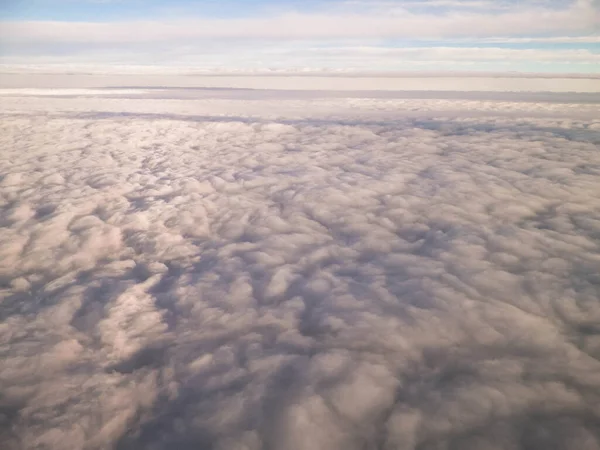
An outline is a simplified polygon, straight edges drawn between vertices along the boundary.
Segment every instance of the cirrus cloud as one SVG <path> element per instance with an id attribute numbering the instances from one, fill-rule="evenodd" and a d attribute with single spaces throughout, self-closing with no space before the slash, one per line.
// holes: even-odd
<path id="1" fill-rule="evenodd" d="M 596 4 L 589 0 L 581 0 L 558 7 L 550 3 L 522 3 L 518 8 L 508 3 L 499 8 L 465 8 L 446 4 L 441 12 L 434 3 L 424 2 L 428 7 L 415 9 L 410 3 L 374 4 L 334 3 L 335 7 L 308 10 L 274 11 L 228 17 L 205 17 L 192 13 L 167 14 L 159 19 L 146 18 L 115 20 L 5 20 L 1 22 L 3 33 L 0 45 L 0 54 L 5 62 L 18 63 L 66 62 L 118 64 L 132 64 L 194 65 L 198 67 L 226 67 L 230 68 L 305 67 L 401 70 L 424 64 L 442 69 L 469 64 L 482 70 L 508 69 L 524 71 L 548 70 L 543 63 L 552 62 L 549 67 L 560 72 L 593 71 L 592 64 L 597 64 L 597 53 L 592 46 L 597 40 L 600 14 Z M 554 48 L 555 45 L 570 45 L 570 48 Z M 500 48 L 487 48 L 492 44 Z"/>
<path id="2" fill-rule="evenodd" d="M 4 41 L 19 43 L 41 43 L 46 42 L 65 43 L 121 43 L 158 42 L 214 38 L 275 39 L 348 38 L 383 38 L 398 37 L 416 39 L 432 39 L 466 37 L 488 37 L 530 35 L 560 33 L 589 33 L 597 31 L 600 15 L 597 9 L 588 1 L 581 1 L 564 10 L 543 9 L 530 7 L 498 14 L 472 13 L 451 14 L 447 15 L 418 14 L 407 11 L 392 16 L 353 14 L 290 13 L 272 17 L 233 19 L 193 19 L 189 20 L 113 22 L 107 23 L 87 22 L 31 21 L 3 21 Z"/>

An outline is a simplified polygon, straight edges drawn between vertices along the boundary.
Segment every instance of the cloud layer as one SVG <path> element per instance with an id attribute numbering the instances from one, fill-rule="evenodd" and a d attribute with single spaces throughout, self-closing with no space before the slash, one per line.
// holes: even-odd
<path id="1" fill-rule="evenodd" d="M 600 11 L 595 0 L 579 0 L 567 2 L 349 2 L 317 2 L 320 7 L 303 7 L 285 3 L 277 10 L 267 9 L 252 13 L 244 10 L 216 17 L 201 14 L 196 9 L 155 12 L 140 11 L 138 16 L 127 15 L 119 20 L 93 16 L 66 20 L 47 16 L 5 19 L 2 23 L 2 56 L 9 63 L 38 63 L 67 62 L 117 64 L 129 63 L 238 68 L 301 67 L 395 70 L 410 69 L 420 65 L 446 70 L 467 65 L 483 70 L 499 69 L 525 71 L 592 72 L 599 66 L 598 53 L 593 47 L 600 28 Z M 106 9 L 114 14 L 125 5 L 112 3 Z M 490 41 L 501 44 L 499 48 L 487 48 Z"/>
<path id="2" fill-rule="evenodd" d="M 600 388 L 600 246 L 600 125 L 597 106 L 471 101 L 325 99 L 320 101 L 27 98 L 13 97 L 3 102 L 0 132 L 3 158 L 0 162 L 0 316 L 0 442 L 4 448 L 91 449 L 407 449 L 600 449 Z"/>
<path id="3" fill-rule="evenodd" d="M 600 14 L 591 0 L 579 0 L 559 9 L 538 6 L 530 4 L 518 9 L 491 13 L 482 12 L 441 14 L 437 13 L 416 13 L 404 8 L 385 8 L 385 15 L 379 10 L 358 13 L 344 9 L 332 12 L 293 12 L 266 17 L 230 18 L 225 19 L 207 18 L 168 20 L 161 19 L 116 22 L 6 21 L 3 25 L 3 32 L 7 42 L 62 43 L 140 43 L 188 40 L 202 38 L 221 39 L 226 38 L 265 39 L 362 38 L 381 38 L 400 37 L 414 39 L 436 39 L 466 37 L 506 37 L 528 35 L 580 34 L 597 33 Z"/>

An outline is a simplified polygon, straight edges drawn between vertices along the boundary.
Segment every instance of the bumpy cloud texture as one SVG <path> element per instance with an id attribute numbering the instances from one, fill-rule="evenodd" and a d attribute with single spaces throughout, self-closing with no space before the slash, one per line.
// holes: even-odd
<path id="1" fill-rule="evenodd" d="M 394 449 L 403 450 L 600 449 L 600 153 L 600 123 L 597 105 L 374 99 L 276 100 L 234 100 L 97 99 L 5 97 L 0 127 L 0 289 L 0 440 L 3 448 L 86 449 Z"/>

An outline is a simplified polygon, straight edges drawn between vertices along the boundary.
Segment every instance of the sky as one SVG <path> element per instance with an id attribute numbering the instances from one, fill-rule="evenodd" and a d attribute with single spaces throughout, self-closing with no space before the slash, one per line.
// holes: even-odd
<path id="1" fill-rule="evenodd" d="M 179 68 L 227 71 L 304 70 L 355 71 L 460 71 L 590 73 L 600 73 L 600 0 L 497 0 L 384 0 L 380 1 L 342 0 L 277 1 L 271 0 L 2 0 L 0 11 L 0 64 L 8 65 L 75 67 L 79 66 L 110 67 L 137 66 L 149 68 Z"/>

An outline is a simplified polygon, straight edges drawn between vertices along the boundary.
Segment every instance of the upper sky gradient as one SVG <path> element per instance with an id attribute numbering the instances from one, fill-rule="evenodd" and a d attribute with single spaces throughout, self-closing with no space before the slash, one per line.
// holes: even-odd
<path id="1" fill-rule="evenodd" d="M 600 73 L 600 0 L 385 0 L 381 1 L 293 0 L 12 0 L 2 0 L 0 8 L 0 63 L 37 66 L 51 64 L 105 67 L 128 66 L 177 67 L 224 70 L 300 70 L 313 69 L 371 71 L 465 71 L 579 73 Z"/>

